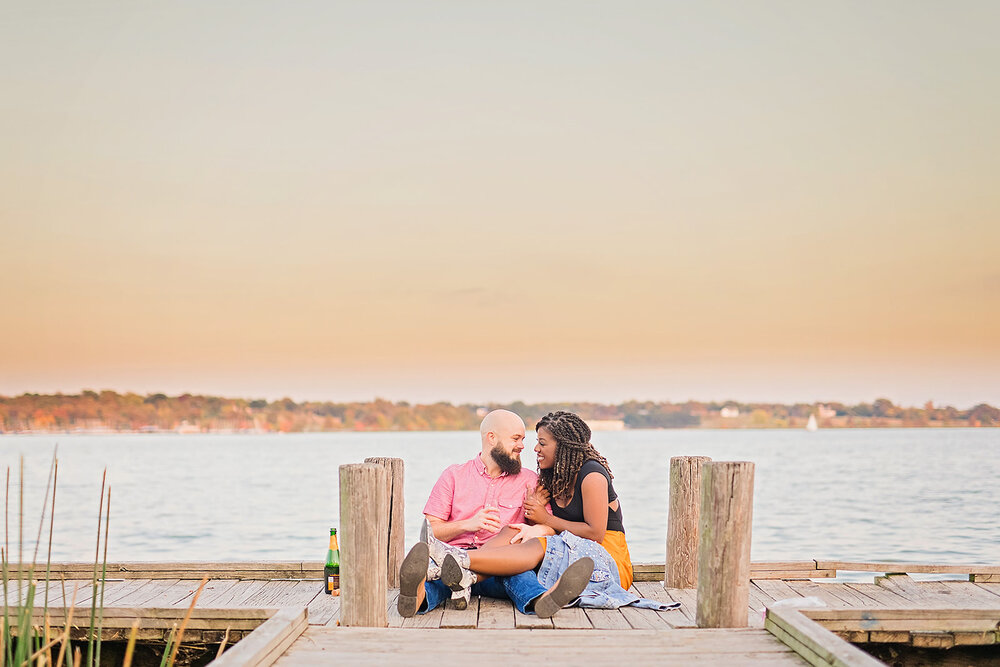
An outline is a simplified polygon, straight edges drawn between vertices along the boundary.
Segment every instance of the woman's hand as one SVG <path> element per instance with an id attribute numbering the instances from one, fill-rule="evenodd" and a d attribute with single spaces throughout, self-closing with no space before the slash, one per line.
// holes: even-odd
<path id="1" fill-rule="evenodd" d="M 526 519 L 540 525 L 547 525 L 551 515 L 546 511 L 545 507 L 549 500 L 549 493 L 540 487 L 533 493 L 525 497 L 523 506 Z"/>
<path id="2" fill-rule="evenodd" d="M 514 523 L 509 526 L 519 532 L 510 539 L 510 544 L 515 544 L 526 541 L 533 538 L 554 535 L 555 531 L 547 526 L 537 524 L 533 525 L 518 523 Z"/>

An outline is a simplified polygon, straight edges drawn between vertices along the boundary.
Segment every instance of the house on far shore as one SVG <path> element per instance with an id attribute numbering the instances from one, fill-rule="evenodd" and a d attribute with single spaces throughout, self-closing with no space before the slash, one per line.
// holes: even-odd
<path id="1" fill-rule="evenodd" d="M 625 426 L 624 420 L 587 420 L 586 422 L 592 431 L 615 431 L 624 430 Z"/>
<path id="2" fill-rule="evenodd" d="M 730 419 L 739 417 L 740 412 L 738 406 L 724 406 L 720 411 L 720 416 L 725 419 Z"/>

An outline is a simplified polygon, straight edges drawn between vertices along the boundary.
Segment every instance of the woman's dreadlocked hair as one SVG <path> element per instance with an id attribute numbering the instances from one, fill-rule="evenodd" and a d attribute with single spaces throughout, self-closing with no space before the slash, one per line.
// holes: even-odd
<path id="1" fill-rule="evenodd" d="M 564 411 L 558 411 L 546 414 L 535 426 L 536 433 L 542 428 L 546 429 L 556 441 L 555 463 L 552 468 L 539 470 L 539 479 L 552 498 L 569 498 L 573 492 L 573 483 L 581 467 L 586 461 L 593 460 L 598 461 L 608 472 L 613 477 L 606 459 L 590 444 L 591 430 L 578 415 Z"/>

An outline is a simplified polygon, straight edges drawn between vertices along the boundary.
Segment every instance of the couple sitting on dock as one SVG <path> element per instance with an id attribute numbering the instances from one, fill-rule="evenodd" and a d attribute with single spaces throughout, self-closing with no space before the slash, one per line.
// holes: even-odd
<path id="1" fill-rule="evenodd" d="M 561 411 L 547 414 L 536 424 L 538 474 L 521 467 L 520 455 L 525 446 L 525 427 L 522 419 L 510 411 L 498 410 L 487 414 L 481 425 L 482 452 L 466 463 L 449 466 L 437 481 L 424 508 L 425 519 L 419 542 L 409 551 L 401 566 L 398 611 L 404 618 L 428 612 L 450 598 L 457 609 L 466 609 L 472 594 L 511 600 L 520 612 L 548 618 L 565 606 L 609 608 L 631 605 L 662 610 L 676 607 L 641 598 L 630 591 L 633 573 L 622 521 L 622 513 L 607 462 L 590 443 L 591 430 L 578 415 Z"/>

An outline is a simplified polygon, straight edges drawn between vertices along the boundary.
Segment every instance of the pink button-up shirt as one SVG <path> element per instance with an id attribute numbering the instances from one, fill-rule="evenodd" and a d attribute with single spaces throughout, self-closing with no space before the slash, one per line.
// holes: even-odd
<path id="1" fill-rule="evenodd" d="M 490 477 L 479 455 L 465 463 L 449 466 L 442 474 L 432 490 L 423 512 L 449 522 L 467 519 L 486 506 L 498 508 L 501 525 L 524 522 L 523 502 L 526 492 L 533 492 L 537 484 L 537 473 L 524 468 L 516 475 L 501 474 L 497 479 Z M 451 540 L 450 544 L 465 548 L 478 547 L 495 534 L 485 530 L 463 533 Z"/>

